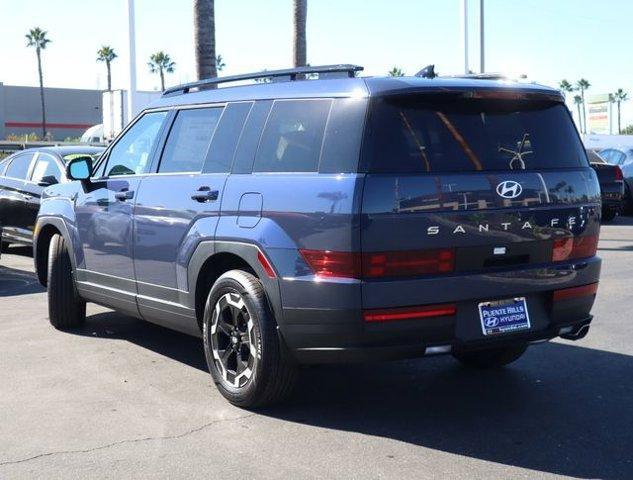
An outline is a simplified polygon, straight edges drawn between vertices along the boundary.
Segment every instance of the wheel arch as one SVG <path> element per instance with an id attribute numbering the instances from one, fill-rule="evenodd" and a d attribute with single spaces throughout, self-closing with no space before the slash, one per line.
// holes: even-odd
<path id="1" fill-rule="evenodd" d="M 41 285 L 47 287 L 48 251 L 52 237 L 56 234 L 62 235 L 66 241 L 67 245 L 72 246 L 70 235 L 63 220 L 59 218 L 49 217 L 38 219 L 33 240 L 33 252 L 34 264 L 38 280 Z M 73 248 L 69 248 L 69 253 L 73 272 L 76 268 L 76 261 Z"/>
<path id="2" fill-rule="evenodd" d="M 271 278 L 258 259 L 258 255 L 261 251 L 259 246 L 250 243 L 234 242 L 210 241 L 203 242 L 198 246 L 189 263 L 188 270 L 188 276 L 189 290 L 193 296 L 192 301 L 199 327 L 201 328 L 206 300 L 209 292 L 216 280 L 225 272 L 235 269 L 244 270 L 256 276 L 263 286 L 268 301 L 279 325 L 282 313 L 279 289 L 279 283 L 277 277 Z"/>

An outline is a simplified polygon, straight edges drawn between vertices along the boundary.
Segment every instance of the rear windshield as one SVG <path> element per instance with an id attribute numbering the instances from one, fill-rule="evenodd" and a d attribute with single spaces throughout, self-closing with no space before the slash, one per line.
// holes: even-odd
<path id="1" fill-rule="evenodd" d="M 452 97 L 442 98 L 405 97 L 376 99 L 372 104 L 363 153 L 364 171 L 380 173 L 412 173 L 522 170 L 543 170 L 587 166 L 586 154 L 564 104 L 521 100 L 457 99 Z"/>

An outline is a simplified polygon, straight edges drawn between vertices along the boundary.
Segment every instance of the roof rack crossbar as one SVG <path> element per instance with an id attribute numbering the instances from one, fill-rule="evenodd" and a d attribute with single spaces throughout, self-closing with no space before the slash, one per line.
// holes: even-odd
<path id="1" fill-rule="evenodd" d="M 168 88 L 163 92 L 163 96 L 171 95 L 177 93 L 188 93 L 191 89 L 224 83 L 267 78 L 282 77 L 286 76 L 295 81 L 299 75 L 304 75 L 326 73 L 328 74 L 333 73 L 346 72 L 350 78 L 355 76 L 355 73 L 363 70 L 362 66 L 350 64 L 335 64 L 337 65 L 310 66 L 287 69 L 265 71 L 221 77 L 211 78 L 184 84 L 177 86 Z"/>

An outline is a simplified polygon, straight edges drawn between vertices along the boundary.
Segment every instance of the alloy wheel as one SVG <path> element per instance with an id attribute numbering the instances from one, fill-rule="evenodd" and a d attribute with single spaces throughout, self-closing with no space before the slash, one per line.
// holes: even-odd
<path id="1" fill-rule="evenodd" d="M 251 379 L 258 360 L 256 335 L 254 324 L 250 314 L 242 297 L 236 293 L 226 293 L 216 301 L 212 316 L 209 337 L 214 363 L 223 381 L 228 385 L 235 388 L 244 387 Z"/>

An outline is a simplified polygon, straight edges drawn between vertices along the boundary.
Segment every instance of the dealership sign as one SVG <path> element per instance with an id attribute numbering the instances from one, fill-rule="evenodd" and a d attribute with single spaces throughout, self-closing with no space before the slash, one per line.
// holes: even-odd
<path id="1" fill-rule="evenodd" d="M 610 102 L 608 94 L 589 96 L 587 103 L 588 104 L 587 117 L 587 132 L 595 134 L 610 134 L 610 128 L 611 104 Z"/>

